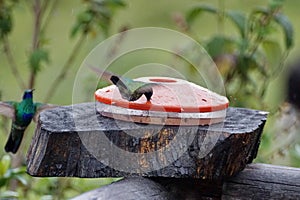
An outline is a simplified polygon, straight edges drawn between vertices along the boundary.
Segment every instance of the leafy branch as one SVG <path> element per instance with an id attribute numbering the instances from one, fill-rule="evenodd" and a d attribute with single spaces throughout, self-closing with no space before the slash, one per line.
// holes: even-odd
<path id="1" fill-rule="evenodd" d="M 280 106 L 271 109 L 265 102 L 266 91 L 271 81 L 281 73 L 289 53 L 293 47 L 294 41 L 294 32 L 293 27 L 288 17 L 283 12 L 283 8 L 284 0 L 270 0 L 267 6 L 255 8 L 250 13 L 246 13 L 236 10 L 223 10 L 223 8 L 200 4 L 192 8 L 186 15 L 186 21 L 190 29 L 194 24 L 195 20 L 199 19 L 202 13 L 209 13 L 220 17 L 220 13 L 224 13 L 223 17 L 233 24 L 237 31 L 237 36 L 232 37 L 223 33 L 215 35 L 203 42 L 205 48 L 216 64 L 225 81 L 226 93 L 230 100 L 232 106 L 249 107 L 260 109 L 266 109 L 270 111 L 272 116 L 280 120 L 271 121 L 271 131 L 267 131 L 263 136 L 261 149 L 263 149 L 259 159 L 268 160 L 272 156 L 279 154 L 283 150 L 290 153 L 291 158 L 293 154 L 297 155 L 299 161 L 299 145 L 295 146 L 295 139 L 299 124 L 291 124 L 292 121 L 296 119 L 292 107 L 283 106 L 284 110 L 280 110 Z M 274 116 L 275 111 L 279 111 L 282 115 Z M 223 22 L 218 19 L 218 26 Z M 285 127 L 288 120 L 289 127 Z M 271 138 L 274 138 L 273 143 Z"/>
<path id="2" fill-rule="evenodd" d="M 27 185 L 28 183 L 26 179 L 25 178 L 26 172 L 26 168 L 25 166 L 16 168 L 12 168 L 12 160 L 10 156 L 8 155 L 4 155 L 0 160 L 0 189 L 2 188 L 6 188 L 9 184 L 9 182 L 13 180 L 17 180 L 19 182 L 23 185 Z M 0 193 L 0 199 L 5 199 L 16 198 L 19 196 L 17 192 L 12 191 L 8 190 L 3 193 Z"/>
<path id="3" fill-rule="evenodd" d="M 31 54 L 29 58 L 30 73 L 29 84 L 28 88 L 33 88 L 35 84 L 36 75 L 40 69 L 42 61 L 48 62 L 49 61 L 48 56 L 48 52 L 47 52 L 39 46 L 41 46 L 40 39 L 41 41 L 41 25 L 44 12 L 48 1 L 44 1 L 44 6 L 42 5 L 41 0 L 34 0 L 32 7 L 32 8 L 34 15 L 34 27 L 32 41 L 32 47 Z"/>
<path id="4" fill-rule="evenodd" d="M 48 102 L 51 98 L 57 89 L 60 84 L 64 79 L 69 70 L 73 63 L 76 57 L 83 45 L 86 39 L 86 36 L 82 34 L 73 48 L 71 53 L 68 59 L 62 68 L 59 74 L 55 79 L 53 83 L 50 87 L 45 97 L 44 102 Z"/>
<path id="5" fill-rule="evenodd" d="M 15 78 L 19 86 L 22 90 L 26 87 L 25 83 L 21 75 L 20 74 L 19 70 L 10 47 L 10 43 L 8 39 L 8 36 L 11 32 L 13 27 L 12 16 L 12 11 L 17 1 L 12 0 L 10 1 L 2 1 L 4 0 L 0 1 L 0 42 L 4 43 L 3 44 L 3 47 L 4 53 L 6 56 L 9 65 L 13 75 Z"/>
<path id="6" fill-rule="evenodd" d="M 71 31 L 71 37 L 73 38 L 79 35 L 79 38 L 73 48 L 68 58 L 62 68 L 59 74 L 54 81 L 50 87 L 44 100 L 46 102 L 48 102 L 54 94 L 58 87 L 64 79 L 74 62 L 76 57 L 82 48 L 86 41 L 88 35 L 96 35 L 100 31 L 102 31 L 106 37 L 108 34 L 109 26 L 111 22 L 113 15 L 113 11 L 117 8 L 126 6 L 122 0 L 105 0 L 101 1 L 93 0 L 85 0 L 86 6 L 85 10 L 80 13 L 77 17 L 76 23 L 74 25 Z"/>
<path id="7" fill-rule="evenodd" d="M 283 0 L 271 0 L 268 6 L 254 9 L 249 15 L 240 11 L 232 10 L 224 10 L 224 5 L 219 2 L 219 8 L 209 5 L 205 5 L 201 4 L 194 7 L 187 13 L 186 18 L 187 24 L 191 27 L 196 19 L 204 12 L 219 16 L 223 12 L 223 16 L 231 21 L 238 31 L 239 36 L 233 38 L 224 34 L 219 34 L 210 38 L 209 40 L 204 42 L 205 47 L 207 51 L 216 63 L 225 80 L 225 84 L 228 96 L 236 96 L 248 98 L 251 96 L 257 99 L 252 102 L 262 102 L 266 89 L 272 78 L 276 77 L 282 69 L 285 61 L 294 42 L 293 27 L 287 16 L 282 13 Z M 278 30 L 279 28 L 283 30 L 284 45 L 280 45 L 280 42 L 272 39 L 272 34 Z M 241 98 L 236 104 L 240 106 L 250 106 L 248 105 L 243 105 L 246 101 Z M 275 58 L 276 62 L 272 63 L 268 57 L 276 55 Z M 225 26 L 219 24 L 225 20 L 218 20 L 218 26 Z M 260 109 L 262 104 L 260 103 L 254 106 Z"/>
<path id="8" fill-rule="evenodd" d="M 13 28 L 12 11 L 14 7 L 18 2 L 18 0 L 0 0 L 0 41 L 3 45 L 4 52 L 8 61 L 12 73 L 21 89 L 30 88 L 34 88 L 37 75 L 40 72 L 42 65 L 50 63 L 49 53 L 45 46 L 44 39 L 46 35 L 47 27 L 51 20 L 51 17 L 58 3 L 58 0 L 33 0 L 29 2 L 33 15 L 33 29 L 31 49 L 28 58 L 28 64 L 30 71 L 28 85 L 24 80 L 20 72 L 10 47 L 8 37 Z M 58 87 L 64 79 L 74 62 L 76 57 L 79 53 L 86 41 L 89 34 L 93 36 L 102 32 L 105 37 L 108 35 L 108 32 L 113 15 L 115 9 L 126 6 L 122 0 L 85 0 L 83 3 L 85 4 L 85 8 L 77 17 L 77 19 L 71 31 L 71 37 L 73 38 L 79 35 L 79 37 L 71 52 L 61 70 L 59 74 L 51 85 L 45 98 L 46 103 L 53 96 Z"/>
<path id="9" fill-rule="evenodd" d="M 10 69 L 21 90 L 28 88 L 34 88 L 36 84 L 36 79 L 43 67 L 48 65 L 50 60 L 50 53 L 47 49 L 46 43 L 47 31 L 53 15 L 58 4 L 59 0 L 34 0 L 26 1 L 26 5 L 28 5 L 33 16 L 31 46 L 27 52 L 29 75 L 28 80 L 24 75 L 20 73 L 20 69 L 17 62 L 9 41 L 9 37 L 12 32 L 14 27 L 13 18 L 13 13 L 15 6 L 20 3 L 18 0 L 0 0 L 0 43 L 9 65 Z M 98 34 L 102 34 L 107 38 L 111 21 L 114 16 L 114 11 L 119 8 L 125 6 L 123 0 L 84 0 L 82 4 L 84 5 L 82 12 L 78 16 L 76 22 L 71 31 L 70 37 L 77 39 L 72 51 L 63 65 L 59 74 L 54 81 L 49 87 L 49 91 L 45 98 L 45 102 L 49 101 L 65 77 L 76 60 L 77 56 L 90 35 L 94 36 Z M 15 198 L 19 197 L 19 192 L 14 192 L 20 181 L 24 186 L 26 191 L 26 187 L 32 187 L 24 181 L 22 174 L 25 174 L 24 167 L 20 168 L 12 169 L 12 165 L 18 166 L 22 164 L 23 156 L 22 151 L 20 154 L 15 156 L 12 161 L 6 162 L 8 157 L 4 157 L 0 162 L 0 189 L 9 190 L 4 193 L 0 192 L 0 198 Z M 0 128 L 7 132 L 7 119 L 0 119 Z M 62 196 L 63 190 L 59 189 L 61 194 L 57 194 L 57 196 Z M 2 98 L 0 92 L 0 100 Z M 24 191 L 25 195 L 28 192 Z"/>
<path id="10" fill-rule="evenodd" d="M 11 69 L 12 73 L 14 76 L 21 90 L 24 90 L 26 87 L 26 85 L 18 69 L 18 67 L 13 56 L 10 46 L 10 44 L 7 37 L 5 35 L 2 39 L 4 50 L 4 52 L 6 56 Z"/>

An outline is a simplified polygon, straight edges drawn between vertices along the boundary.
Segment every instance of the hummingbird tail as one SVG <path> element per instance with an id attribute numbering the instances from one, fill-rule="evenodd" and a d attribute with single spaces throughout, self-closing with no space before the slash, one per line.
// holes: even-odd
<path id="1" fill-rule="evenodd" d="M 25 129 L 18 129 L 13 126 L 12 126 L 10 134 L 7 142 L 5 146 L 5 151 L 7 152 L 11 152 L 15 154 L 18 150 L 20 146 L 24 133 Z M 12 136 L 14 135 L 15 137 Z"/>

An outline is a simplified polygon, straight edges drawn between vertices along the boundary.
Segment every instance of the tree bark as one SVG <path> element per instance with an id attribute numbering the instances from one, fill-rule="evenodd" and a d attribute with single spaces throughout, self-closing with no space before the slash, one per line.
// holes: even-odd
<path id="1" fill-rule="evenodd" d="M 105 177 L 133 177 L 137 176 L 179 178 L 195 178 L 207 180 L 221 181 L 225 178 L 232 176 L 241 170 L 256 157 L 262 131 L 268 113 L 254 110 L 239 108 L 228 108 L 225 122 L 208 126 L 187 126 L 147 125 L 115 120 L 101 116 L 95 109 L 95 103 L 85 103 L 71 106 L 65 106 L 44 111 L 40 115 L 33 140 L 28 155 L 27 172 L 33 176 Z"/>
<path id="2" fill-rule="evenodd" d="M 250 164 L 242 171 L 235 176 L 225 181 L 223 186 L 212 182 L 195 179 L 160 178 L 151 178 L 151 180 L 146 178 L 127 178 L 120 181 L 83 194 L 73 199 L 74 200 L 103 200 L 121 200 L 137 199 L 150 200 L 154 199 L 161 200 L 207 200 L 228 199 L 232 200 L 236 199 L 241 200 L 247 200 L 260 199 L 264 200 L 296 199 L 300 199 L 300 169 L 296 168 L 277 166 L 265 164 Z"/>
<path id="3" fill-rule="evenodd" d="M 277 199 L 300 199 L 300 168 L 295 168 L 287 167 L 264 164 L 251 164 L 245 169 L 236 176 L 232 178 L 225 182 L 223 186 L 223 192 L 222 199 L 238 199 L 243 200 L 258 199 L 262 200 Z"/>

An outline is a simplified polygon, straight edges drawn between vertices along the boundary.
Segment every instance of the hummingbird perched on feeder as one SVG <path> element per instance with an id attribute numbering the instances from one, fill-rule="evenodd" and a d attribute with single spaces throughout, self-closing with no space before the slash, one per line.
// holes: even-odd
<path id="1" fill-rule="evenodd" d="M 5 151 L 15 153 L 17 152 L 21 143 L 24 133 L 26 129 L 32 120 L 37 121 L 37 117 L 39 113 L 43 110 L 47 108 L 54 107 L 53 105 L 38 103 L 33 103 L 33 90 L 25 90 L 23 96 L 22 101 L 18 102 L 12 101 L 0 102 L 0 114 L 12 119 L 11 131 L 9 137 L 5 146 Z"/>
<path id="2" fill-rule="evenodd" d="M 91 66 L 89 66 L 90 68 L 100 76 L 107 81 L 111 82 L 118 87 L 120 93 L 123 99 L 125 99 L 129 101 L 135 101 L 139 99 L 144 94 L 148 102 L 149 101 L 150 101 L 153 94 L 153 90 L 152 87 L 157 85 L 157 83 L 148 83 L 140 81 L 136 81 L 129 78 L 124 77 L 120 76 L 117 75 L 105 70 Z"/>

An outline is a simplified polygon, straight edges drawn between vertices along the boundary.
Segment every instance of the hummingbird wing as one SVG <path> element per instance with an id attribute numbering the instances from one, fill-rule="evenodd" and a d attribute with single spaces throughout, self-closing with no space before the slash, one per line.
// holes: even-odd
<path id="1" fill-rule="evenodd" d="M 36 104 L 35 102 L 36 109 L 35 116 L 34 114 L 33 121 L 35 122 L 39 121 L 38 120 L 39 115 L 43 110 L 50 109 L 57 107 L 58 107 L 58 105 L 50 104 L 45 104 L 37 102 Z"/>
<path id="2" fill-rule="evenodd" d="M 127 78 L 121 77 L 121 78 L 118 76 L 113 75 L 111 78 L 111 81 L 117 86 L 120 93 L 122 97 L 123 98 L 129 101 L 130 101 L 131 97 L 131 96 L 133 93 L 133 92 L 130 88 L 129 83 L 133 81 L 132 80 Z"/>
<path id="3" fill-rule="evenodd" d="M 129 78 L 119 76 L 112 73 L 108 71 L 106 71 L 102 69 L 91 66 L 88 67 L 91 69 L 104 79 L 111 82 L 117 86 L 121 95 L 123 99 L 125 99 L 129 101 L 135 101 L 140 98 L 144 93 L 148 101 L 150 100 L 153 93 L 152 86 L 155 84 L 140 81 L 136 81 Z"/>
<path id="4" fill-rule="evenodd" d="M 9 101 L 11 102 L 0 102 L 0 114 L 5 116 L 14 120 L 15 118 L 15 106 L 17 102 Z"/>
<path id="5" fill-rule="evenodd" d="M 131 92 L 128 88 L 127 86 L 127 82 L 132 81 L 131 79 L 124 78 L 114 74 L 108 71 L 106 71 L 102 69 L 91 66 L 89 66 L 90 69 L 97 73 L 100 77 L 101 78 L 107 81 L 111 82 L 118 87 L 120 93 L 123 99 L 129 100 L 132 93 Z"/>
<path id="6" fill-rule="evenodd" d="M 89 65 L 89 68 L 93 71 L 103 79 L 107 81 L 112 82 L 111 79 L 112 76 L 114 76 L 114 74 L 108 71 L 102 70 L 104 69 L 99 68 Z"/>

